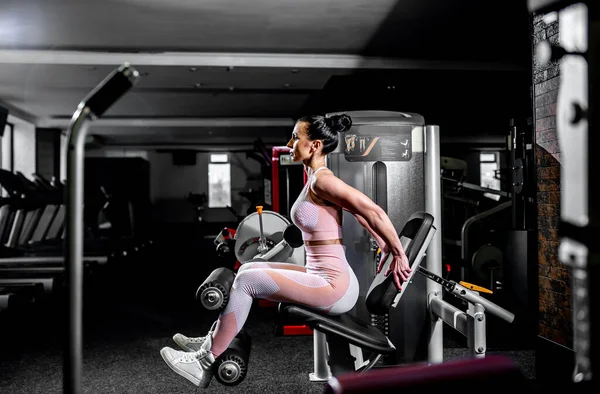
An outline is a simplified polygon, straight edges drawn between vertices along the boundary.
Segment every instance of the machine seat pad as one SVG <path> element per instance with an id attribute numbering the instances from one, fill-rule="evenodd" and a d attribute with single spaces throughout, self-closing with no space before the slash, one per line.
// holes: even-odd
<path id="1" fill-rule="evenodd" d="M 304 324 L 327 335 L 335 335 L 343 338 L 352 344 L 367 350 L 373 351 L 379 354 L 389 354 L 395 352 L 396 349 L 390 344 L 386 336 L 379 330 L 375 327 L 347 313 L 342 315 L 325 315 L 309 308 L 295 304 L 285 303 L 279 303 L 279 313 L 286 319 Z"/>

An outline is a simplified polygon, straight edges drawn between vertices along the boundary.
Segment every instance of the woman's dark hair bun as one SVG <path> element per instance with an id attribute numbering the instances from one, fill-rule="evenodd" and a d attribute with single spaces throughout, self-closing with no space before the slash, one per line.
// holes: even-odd
<path id="1" fill-rule="evenodd" d="M 341 133 L 345 132 L 350 129 L 352 125 L 352 121 L 351 117 L 345 114 L 335 114 L 337 115 L 332 115 L 326 118 L 328 125 L 332 131 L 336 132 Z"/>

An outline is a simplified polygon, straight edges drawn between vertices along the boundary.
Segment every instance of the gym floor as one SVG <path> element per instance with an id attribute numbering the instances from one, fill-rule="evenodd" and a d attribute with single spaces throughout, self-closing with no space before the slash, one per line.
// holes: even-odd
<path id="1" fill-rule="evenodd" d="M 113 307 L 97 305 L 92 318 L 86 318 L 86 334 L 84 340 L 83 388 L 85 393 L 189 393 L 194 387 L 169 369 L 158 354 L 161 347 L 174 345 L 170 338 L 175 332 L 179 331 L 195 335 L 204 335 L 209 328 L 209 321 L 193 317 L 182 308 L 168 312 L 164 309 L 133 303 L 123 303 Z M 276 318 L 272 312 L 255 307 L 246 325 L 253 341 L 248 376 L 239 386 L 226 387 L 213 380 L 209 389 L 211 393 L 270 393 L 274 391 L 292 393 L 323 393 L 323 384 L 308 381 L 308 373 L 312 371 L 312 336 L 286 337 L 275 336 L 273 330 Z M 62 362 L 61 333 L 56 320 L 44 313 L 12 322 L 10 330 L 2 335 L 2 352 L 0 358 L 0 392 L 11 393 L 62 393 Z M 534 352 L 525 350 L 505 351 L 488 352 L 505 354 L 515 361 L 527 377 L 534 378 Z M 465 357 L 468 353 L 463 347 L 445 347 L 445 360 Z"/>
<path id="2" fill-rule="evenodd" d="M 193 243 L 193 233 L 170 233 L 168 238 L 159 242 L 155 251 L 141 261 L 129 262 L 96 275 L 86 283 L 86 294 L 84 302 L 83 385 L 85 393 L 189 393 L 196 388 L 171 371 L 160 356 L 159 351 L 164 346 L 176 347 L 171 338 L 177 331 L 194 336 L 205 335 L 218 314 L 203 310 L 195 303 L 194 293 L 197 286 L 214 268 L 217 260 L 211 256 L 211 243 Z M 61 293 L 46 302 L 29 309 L 4 312 L 0 317 L 0 393 L 61 393 L 63 370 L 62 346 L 65 320 L 60 301 Z M 211 393 L 270 393 L 277 392 L 300 393 L 323 393 L 324 384 L 309 382 L 308 375 L 313 369 L 312 336 L 276 337 L 274 328 L 279 320 L 275 309 L 259 308 L 256 303 L 245 326 L 253 339 L 247 378 L 238 386 L 226 387 L 213 380 L 209 388 Z M 498 349 L 489 348 L 488 354 L 500 353 L 510 356 L 528 379 L 535 379 L 535 354 L 534 350 L 502 348 Z M 467 350 L 461 338 L 445 335 L 445 360 L 467 357 Z M 186 245 L 196 245 L 187 249 Z"/>

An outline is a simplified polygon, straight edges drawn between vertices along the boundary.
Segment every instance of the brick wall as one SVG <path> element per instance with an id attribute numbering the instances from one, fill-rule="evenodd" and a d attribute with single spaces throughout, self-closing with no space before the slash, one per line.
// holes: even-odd
<path id="1" fill-rule="evenodd" d="M 535 150 L 537 161 L 538 256 L 539 278 L 539 335 L 554 342 L 572 348 L 573 339 L 570 276 L 569 270 L 559 262 L 558 255 L 559 238 L 557 232 L 560 215 L 560 150 L 557 138 L 556 123 L 556 106 L 560 77 L 559 63 L 555 63 L 542 66 L 538 65 L 534 58 L 534 68 Z M 534 45 L 543 40 L 547 40 L 555 44 L 559 44 L 558 21 L 545 23 L 542 16 L 535 16 L 534 21 Z"/>

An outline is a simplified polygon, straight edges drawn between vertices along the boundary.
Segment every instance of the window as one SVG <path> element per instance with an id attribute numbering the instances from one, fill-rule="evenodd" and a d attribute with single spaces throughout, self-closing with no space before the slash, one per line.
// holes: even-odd
<path id="1" fill-rule="evenodd" d="M 209 189 L 208 204 L 209 208 L 223 208 L 231 206 L 231 170 L 227 154 L 211 154 L 211 159 L 208 165 L 208 173 Z"/>
<path id="2" fill-rule="evenodd" d="M 496 178 L 496 173 L 498 169 L 498 153 L 480 153 L 480 186 L 485 187 L 490 189 L 499 190 L 501 189 L 500 180 Z M 501 197 L 495 194 L 489 193 L 484 193 L 484 196 L 496 200 L 497 200 Z"/>

